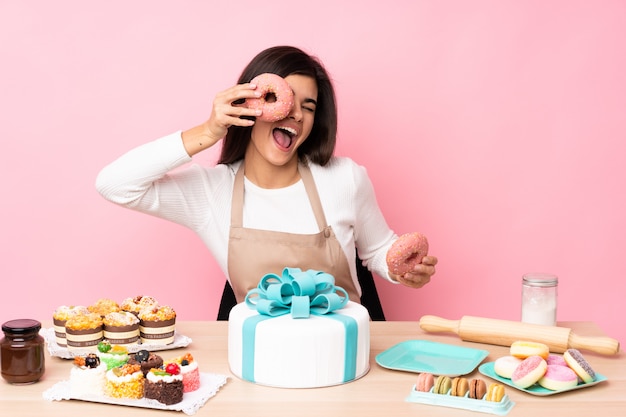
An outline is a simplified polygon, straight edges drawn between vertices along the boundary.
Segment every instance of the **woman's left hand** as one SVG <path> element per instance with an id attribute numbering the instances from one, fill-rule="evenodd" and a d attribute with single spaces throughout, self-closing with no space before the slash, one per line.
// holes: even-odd
<path id="1" fill-rule="evenodd" d="M 413 270 L 403 275 L 397 275 L 390 272 L 389 274 L 392 279 L 410 288 L 420 288 L 429 283 L 432 276 L 436 273 L 435 266 L 439 260 L 436 257 L 427 255 L 423 258 L 421 263 L 415 266 Z"/>

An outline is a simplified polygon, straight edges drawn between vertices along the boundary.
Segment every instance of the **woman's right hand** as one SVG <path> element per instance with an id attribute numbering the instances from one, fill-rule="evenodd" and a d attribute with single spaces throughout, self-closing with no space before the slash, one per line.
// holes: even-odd
<path id="1" fill-rule="evenodd" d="M 225 137 L 228 130 L 231 126 L 239 126 L 244 127 L 251 126 L 256 122 L 248 118 L 242 118 L 242 116 L 256 117 L 261 114 L 261 110 L 248 109 L 243 103 L 246 98 L 256 98 L 260 97 L 260 92 L 256 90 L 256 85 L 249 83 L 234 86 L 217 94 L 214 100 L 210 117 L 206 122 L 199 126 L 183 131 L 182 136 L 185 147 L 190 156 L 212 146 L 220 140 Z"/>

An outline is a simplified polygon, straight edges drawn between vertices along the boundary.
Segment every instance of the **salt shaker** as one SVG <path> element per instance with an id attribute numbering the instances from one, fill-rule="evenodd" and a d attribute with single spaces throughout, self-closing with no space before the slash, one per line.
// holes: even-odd
<path id="1" fill-rule="evenodd" d="M 552 274 L 542 273 L 528 273 L 523 276 L 522 285 L 522 301 L 521 322 L 536 324 L 551 326 L 556 326 L 557 298 L 558 277 Z"/>

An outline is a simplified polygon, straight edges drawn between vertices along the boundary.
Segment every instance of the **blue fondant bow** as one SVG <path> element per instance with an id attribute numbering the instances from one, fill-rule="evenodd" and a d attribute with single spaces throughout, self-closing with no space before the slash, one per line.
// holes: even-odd
<path id="1" fill-rule="evenodd" d="M 252 309 L 256 309 L 259 314 L 270 316 L 279 316 L 291 313 L 293 318 L 308 318 L 310 314 L 323 315 L 344 307 L 349 299 L 347 292 L 343 288 L 334 285 L 334 277 L 328 273 L 312 270 L 303 271 L 298 268 L 284 268 L 281 276 L 271 273 L 264 276 L 260 281 L 257 287 L 248 292 L 245 299 L 246 304 Z"/>

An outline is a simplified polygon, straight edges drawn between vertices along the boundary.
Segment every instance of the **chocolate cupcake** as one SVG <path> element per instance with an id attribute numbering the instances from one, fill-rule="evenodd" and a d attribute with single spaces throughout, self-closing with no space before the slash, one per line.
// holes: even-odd
<path id="1" fill-rule="evenodd" d="M 182 377 L 177 366 L 174 365 L 165 369 L 151 369 L 145 377 L 144 394 L 145 398 L 153 399 L 167 405 L 179 403 L 183 400 L 183 386 Z"/>

